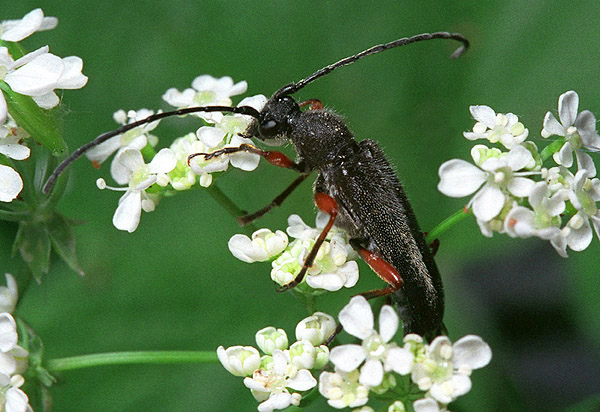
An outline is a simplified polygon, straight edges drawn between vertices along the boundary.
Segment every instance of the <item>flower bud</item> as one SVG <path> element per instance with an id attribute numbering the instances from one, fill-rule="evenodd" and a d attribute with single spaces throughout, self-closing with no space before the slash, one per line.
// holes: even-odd
<path id="1" fill-rule="evenodd" d="M 255 370 L 259 368 L 261 360 L 258 350 L 253 347 L 247 346 L 234 346 L 226 349 L 222 346 L 218 346 L 217 353 L 219 360 L 225 369 L 236 376 L 251 376 Z"/>
<path id="2" fill-rule="evenodd" d="M 271 355 L 275 349 L 283 350 L 288 347 L 288 339 L 286 333 L 283 329 L 276 329 L 273 327 L 267 327 L 257 332 L 255 337 L 258 347 L 265 353 Z"/>
<path id="3" fill-rule="evenodd" d="M 310 342 L 314 346 L 322 345 L 328 337 L 332 335 L 336 327 L 336 323 L 333 317 L 323 312 L 315 312 L 314 314 L 302 320 L 296 327 L 295 333 L 297 340 L 305 340 Z"/>

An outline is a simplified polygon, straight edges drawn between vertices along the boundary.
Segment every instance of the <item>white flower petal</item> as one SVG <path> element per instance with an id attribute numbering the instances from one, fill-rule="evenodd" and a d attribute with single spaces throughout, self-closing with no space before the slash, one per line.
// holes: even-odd
<path id="1" fill-rule="evenodd" d="M 453 344 L 454 353 L 453 361 L 455 369 L 461 369 L 461 367 L 466 366 L 471 370 L 481 368 L 487 365 L 490 361 L 492 357 L 491 347 L 480 337 L 475 335 L 466 335 Z"/>
<path id="2" fill-rule="evenodd" d="M 365 350 L 360 345 L 350 344 L 337 346 L 331 349 L 330 354 L 330 360 L 341 372 L 350 372 L 358 368 L 358 367 L 366 358 Z"/>
<path id="3" fill-rule="evenodd" d="M 294 378 L 288 379 L 287 384 L 288 387 L 294 390 L 303 391 L 309 390 L 317 385 L 317 381 L 307 369 L 300 369 Z"/>
<path id="4" fill-rule="evenodd" d="M 20 175 L 15 170 L 8 166 L 2 165 L 0 163 L 0 202 L 12 202 L 19 194 L 23 188 L 23 182 Z"/>
<path id="5" fill-rule="evenodd" d="M 56 93 L 52 91 L 39 96 L 31 96 L 38 106 L 42 108 L 47 110 L 57 106 L 60 102 L 60 100 Z"/>
<path id="6" fill-rule="evenodd" d="M 23 160 L 28 158 L 30 154 L 30 149 L 27 147 L 16 143 L 12 144 L 2 144 L 0 139 L 0 153 L 12 159 L 19 160 Z"/>
<path id="7" fill-rule="evenodd" d="M 579 98 L 576 92 L 572 91 L 567 92 L 562 94 L 559 98 L 558 106 L 559 112 L 559 117 L 562 124 L 565 128 L 567 128 L 574 124 L 575 120 L 577 116 L 577 111 L 579 102 Z"/>
<path id="8" fill-rule="evenodd" d="M 163 148 L 156 154 L 148 165 L 148 169 L 150 173 L 167 173 L 173 170 L 177 164 L 177 160 L 175 155 L 171 149 L 167 148 Z"/>
<path id="9" fill-rule="evenodd" d="M 279 410 L 284 409 L 291 405 L 292 401 L 292 396 L 287 392 L 276 393 L 272 393 L 267 400 L 261 403 L 257 408 L 259 412 L 270 412 L 274 410 Z"/>
<path id="10" fill-rule="evenodd" d="M 492 110 L 489 106 L 481 105 L 470 106 L 469 109 L 474 119 L 485 124 L 488 128 L 493 129 L 496 124 L 496 114 L 493 109 Z"/>
<path id="11" fill-rule="evenodd" d="M 125 230 L 132 234 L 138 227 L 141 215 L 141 193 L 138 191 L 128 191 L 120 198 L 118 206 L 113 217 L 113 225 L 120 230 Z"/>
<path id="12" fill-rule="evenodd" d="M 69 56 L 62 59 L 64 65 L 64 69 L 57 83 L 57 88 L 64 89 L 79 89 L 86 85 L 88 80 L 87 76 L 82 74 L 83 62 L 81 58 L 76 56 Z"/>
<path id="13" fill-rule="evenodd" d="M 365 363 L 361 368 L 360 372 L 359 383 L 366 386 L 372 387 L 380 385 L 383 379 L 383 367 L 380 361 L 376 359 L 368 359 Z"/>
<path id="14" fill-rule="evenodd" d="M 414 355 L 409 350 L 402 348 L 396 347 L 388 349 L 385 366 L 386 370 L 390 369 L 397 373 L 401 375 L 405 375 L 409 374 L 412 370 L 414 359 Z"/>
<path id="15" fill-rule="evenodd" d="M 399 318 L 396 312 L 392 307 L 388 305 L 384 305 L 381 309 L 379 317 L 379 333 L 384 342 L 387 343 L 391 340 L 396 333 L 398 329 L 399 323 Z"/>
<path id="16" fill-rule="evenodd" d="M 584 169 L 588 171 L 587 176 L 591 178 L 595 176 L 597 172 L 595 164 L 591 156 L 588 154 L 580 150 L 576 150 L 575 153 L 579 170 Z"/>
<path id="17" fill-rule="evenodd" d="M 510 193 L 517 197 L 528 197 L 530 194 L 536 182 L 528 178 L 524 177 L 513 177 L 512 181 L 511 181 L 507 187 Z"/>
<path id="18" fill-rule="evenodd" d="M 460 159 L 452 159 L 442 164 L 439 169 L 438 174 L 440 178 L 438 185 L 438 190 L 445 195 L 451 197 L 463 197 L 473 193 L 485 182 L 486 174 L 480 169 L 470 163 Z"/>
<path id="19" fill-rule="evenodd" d="M 32 96 L 40 96 L 52 91 L 56 86 L 64 67 L 61 58 L 50 53 L 46 53 L 37 57 L 30 62 L 13 71 L 8 73 L 4 79 L 16 93 Z"/>
<path id="20" fill-rule="evenodd" d="M 121 165 L 131 172 L 135 171 L 141 167 L 145 165 L 142 155 L 140 151 L 132 148 L 125 148 L 117 154 L 115 158 Z"/>
<path id="21" fill-rule="evenodd" d="M 547 137 L 554 135 L 561 136 L 566 136 L 566 131 L 565 129 L 554 116 L 551 112 L 547 112 L 544 119 L 543 125 L 542 136 Z"/>
<path id="22" fill-rule="evenodd" d="M 430 390 L 430 394 L 434 399 L 443 404 L 447 404 L 451 402 L 459 396 L 463 395 L 470 391 L 471 387 L 471 382 L 469 377 L 464 375 L 454 375 L 449 379 L 440 383 L 437 382 L 433 384 Z"/>
<path id="23" fill-rule="evenodd" d="M 36 31 L 41 26 L 43 19 L 43 12 L 39 7 L 26 14 L 22 19 L 4 22 L 2 22 L 2 26 L 6 26 L 4 32 L 1 32 L 0 39 L 5 41 L 18 42 L 24 39 Z"/>
<path id="24" fill-rule="evenodd" d="M 6 123 L 8 111 L 7 110 L 7 105 L 6 101 L 2 92 L 0 90 L 0 124 L 4 124 Z"/>
<path id="25" fill-rule="evenodd" d="M 482 188 L 474 197 L 472 201 L 472 205 L 473 213 L 476 217 L 484 222 L 488 222 L 499 214 L 503 207 L 504 203 L 504 196 L 500 189 L 492 185 L 486 184 Z"/>
<path id="26" fill-rule="evenodd" d="M 196 134 L 199 140 L 203 143 L 209 148 L 213 148 L 220 144 L 224 138 L 227 133 L 218 127 L 202 126 L 197 130 Z"/>
<path id="27" fill-rule="evenodd" d="M 562 147 L 559 152 L 554 153 L 553 158 L 557 164 L 564 166 L 568 168 L 572 166 L 573 162 L 573 150 L 571 144 L 567 141 Z"/>
<path id="28" fill-rule="evenodd" d="M 440 412 L 439 403 L 433 399 L 429 398 L 422 398 L 413 402 L 413 407 L 415 412 Z"/>
<path id="29" fill-rule="evenodd" d="M 7 313 L 0 313 L 0 352 L 7 352 L 13 349 L 17 344 L 18 337 L 16 327 L 16 323 L 14 319 L 11 314 Z"/>
<path id="30" fill-rule="evenodd" d="M 504 159 L 512 171 L 516 171 L 520 170 L 526 167 L 533 159 L 531 152 L 522 146 L 516 146 L 515 148 L 511 149 Z"/>
<path id="31" fill-rule="evenodd" d="M 593 236 L 592 230 L 588 219 L 584 217 L 583 223 L 580 227 L 576 229 L 571 227 L 567 227 L 569 231 L 566 237 L 567 243 L 570 248 L 575 251 L 582 251 L 586 249 L 590 244 L 592 240 Z M 582 214 L 579 211 L 576 215 L 571 218 L 572 219 L 576 218 Z"/>
<path id="32" fill-rule="evenodd" d="M 372 310 L 366 299 L 361 296 L 355 296 L 350 301 L 340 312 L 338 318 L 344 329 L 348 333 L 360 339 L 364 339 L 369 336 L 374 332 L 374 322 Z"/>

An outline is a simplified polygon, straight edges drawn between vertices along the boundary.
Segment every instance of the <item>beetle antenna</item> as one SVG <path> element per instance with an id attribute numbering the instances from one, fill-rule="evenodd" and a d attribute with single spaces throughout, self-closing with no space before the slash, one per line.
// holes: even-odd
<path id="1" fill-rule="evenodd" d="M 376 54 L 383 51 L 417 42 L 435 39 L 450 39 L 459 41 L 463 44 L 449 57 L 454 59 L 460 57 L 466 50 L 469 46 L 469 41 L 459 33 L 436 32 L 434 33 L 425 33 L 405 38 L 398 39 L 387 43 L 374 46 L 359 53 L 345 58 L 339 61 L 324 67 L 306 78 L 301 80 L 296 83 L 291 83 L 278 90 L 274 95 L 278 97 L 293 94 L 308 84 L 340 67 L 351 64 L 360 59 L 373 54 Z"/>
<path id="2" fill-rule="evenodd" d="M 68 157 L 60 163 L 50 176 L 44 185 L 43 189 L 43 193 L 48 194 L 60 175 L 69 165 L 80 157 L 88 150 L 106 141 L 111 138 L 142 125 L 156 121 L 166 117 L 186 115 L 186 114 L 200 112 L 228 112 L 240 114 L 249 115 L 255 118 L 259 118 L 259 112 L 252 107 L 248 106 L 233 107 L 225 106 L 207 106 L 203 107 L 195 107 L 185 108 L 174 111 L 157 113 L 135 122 L 124 125 L 114 131 L 103 133 L 90 142 L 78 148 Z"/>

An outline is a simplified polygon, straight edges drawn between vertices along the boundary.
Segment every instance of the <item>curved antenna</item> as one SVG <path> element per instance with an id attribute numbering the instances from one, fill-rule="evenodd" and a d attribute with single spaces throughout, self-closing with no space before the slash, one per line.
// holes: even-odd
<path id="1" fill-rule="evenodd" d="M 60 175 L 69 165 L 80 157 L 88 150 L 102 143 L 111 138 L 142 125 L 164 118 L 174 116 L 179 116 L 191 113 L 200 112 L 228 112 L 240 114 L 249 115 L 255 118 L 259 118 L 259 112 L 255 109 L 249 106 L 232 107 L 226 106 L 207 106 L 205 107 L 196 107 L 186 108 L 168 112 L 157 113 L 135 122 L 124 125 L 114 131 L 103 133 L 90 142 L 78 148 L 68 157 L 60 163 L 47 180 L 42 190 L 45 194 L 49 193 Z"/>
<path id="2" fill-rule="evenodd" d="M 339 61 L 324 67 L 306 78 L 295 83 L 291 83 L 279 89 L 272 97 L 279 97 L 293 94 L 315 80 L 328 74 L 338 68 L 351 64 L 360 59 L 370 55 L 375 54 L 393 48 L 402 46 L 421 41 L 425 41 L 435 39 L 450 39 L 459 41 L 463 44 L 449 57 L 454 59 L 460 57 L 466 50 L 469 46 L 469 41 L 459 33 L 437 32 L 433 33 L 425 33 L 406 38 L 398 39 L 387 43 L 374 46 L 359 53 L 345 58 Z"/>

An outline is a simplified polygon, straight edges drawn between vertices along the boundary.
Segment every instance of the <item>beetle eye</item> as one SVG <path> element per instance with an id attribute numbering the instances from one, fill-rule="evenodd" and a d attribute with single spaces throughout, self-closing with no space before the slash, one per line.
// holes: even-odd
<path id="1" fill-rule="evenodd" d="M 275 121 L 271 119 L 267 120 L 264 120 L 261 124 L 261 128 L 266 131 L 267 131 L 276 127 L 276 121 Z"/>

